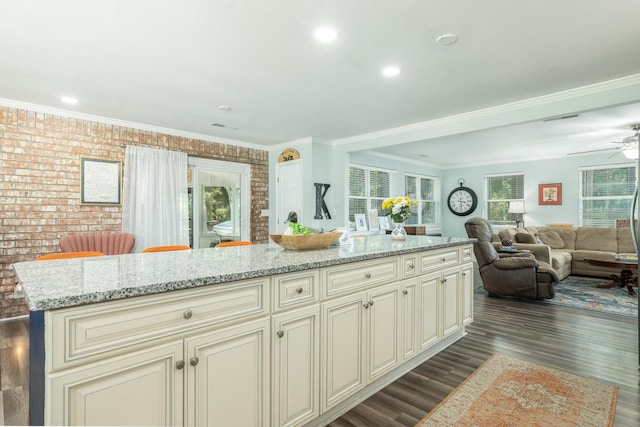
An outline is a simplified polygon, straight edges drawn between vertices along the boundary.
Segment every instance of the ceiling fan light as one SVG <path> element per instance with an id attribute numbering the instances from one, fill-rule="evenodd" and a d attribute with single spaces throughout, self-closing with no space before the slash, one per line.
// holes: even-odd
<path id="1" fill-rule="evenodd" d="M 630 159 L 637 160 L 639 157 L 638 146 L 636 145 L 634 146 L 627 147 L 623 149 L 622 150 L 623 155 L 624 153 L 624 156 Z"/>

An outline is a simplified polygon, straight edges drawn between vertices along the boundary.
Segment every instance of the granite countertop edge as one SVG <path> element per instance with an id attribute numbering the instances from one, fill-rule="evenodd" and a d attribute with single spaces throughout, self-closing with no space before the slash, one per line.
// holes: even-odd
<path id="1" fill-rule="evenodd" d="M 115 289 L 111 289 L 77 292 L 70 291 L 57 294 L 52 291 L 46 291 L 46 286 L 41 286 L 30 272 L 42 265 L 42 271 L 46 272 L 47 265 L 29 262 L 19 263 L 14 266 L 19 280 L 23 283 L 29 308 L 33 311 L 51 310 L 124 299 L 167 292 L 220 284 L 312 269 L 420 252 L 471 244 L 475 239 L 459 238 L 453 241 L 441 238 L 442 241 L 433 241 L 426 244 L 404 247 L 400 245 L 397 247 L 340 256 L 335 253 L 341 249 L 336 247 L 321 250 L 305 251 L 283 251 L 270 245 L 255 245 L 253 250 L 248 247 L 235 248 L 241 253 L 246 251 L 248 259 L 261 246 L 265 253 L 271 251 L 291 257 L 309 257 L 318 256 L 316 260 L 280 265 L 241 269 L 231 272 L 217 272 L 213 274 L 195 274 L 191 277 L 174 280 L 154 280 L 143 285 L 127 286 L 125 280 L 121 278 L 122 286 Z M 145 257 L 144 261 L 158 254 L 130 254 L 102 257 L 102 260 L 118 258 L 131 262 L 134 267 L 143 262 L 132 257 Z M 68 263 L 68 268 L 76 268 L 79 259 L 51 261 L 50 263 Z M 187 252 L 212 251 L 209 249 L 187 251 Z M 45 273 L 42 277 L 50 278 Z"/>

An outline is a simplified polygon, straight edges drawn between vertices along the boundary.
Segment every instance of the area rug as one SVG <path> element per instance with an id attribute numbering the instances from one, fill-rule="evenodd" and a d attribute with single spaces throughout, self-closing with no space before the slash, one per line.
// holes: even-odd
<path id="1" fill-rule="evenodd" d="M 618 388 L 614 386 L 558 370 L 496 354 L 489 359 L 416 425 L 416 427 L 433 427 L 454 426 L 461 427 L 510 426 L 549 426 L 558 427 L 569 426 L 594 427 L 613 426 Z"/>
<path id="2" fill-rule="evenodd" d="M 638 317 L 638 295 L 630 296 L 625 288 L 618 287 L 610 288 L 598 288 L 598 284 L 606 284 L 610 282 L 609 279 L 585 277 L 579 276 L 569 276 L 555 286 L 556 296 L 552 299 L 545 299 L 541 301 L 535 301 L 535 303 L 551 304 L 591 310 L 627 316 Z M 476 290 L 476 292 L 483 293 L 487 293 L 481 285 Z"/>

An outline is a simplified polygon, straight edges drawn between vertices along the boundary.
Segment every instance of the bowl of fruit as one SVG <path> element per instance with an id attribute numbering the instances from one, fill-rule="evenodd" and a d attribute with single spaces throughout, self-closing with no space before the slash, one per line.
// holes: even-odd
<path id="1" fill-rule="evenodd" d="M 289 228 L 282 234 L 271 233 L 270 236 L 274 243 L 287 250 L 302 250 L 323 249 L 328 247 L 337 241 L 343 232 L 328 232 L 316 233 L 304 226 L 296 222 L 289 222 Z"/>

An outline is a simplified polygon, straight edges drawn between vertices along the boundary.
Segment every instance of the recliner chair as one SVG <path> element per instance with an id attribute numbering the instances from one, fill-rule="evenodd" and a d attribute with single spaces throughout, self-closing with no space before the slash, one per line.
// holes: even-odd
<path id="1" fill-rule="evenodd" d="M 474 244 L 474 252 L 479 268 L 479 272 L 483 282 L 484 288 L 488 291 L 490 296 L 510 296 L 534 299 L 553 298 L 555 294 L 554 285 L 559 282 L 558 276 L 548 263 L 537 261 L 533 255 L 525 253 L 509 254 L 499 254 L 492 243 L 493 230 L 490 223 L 484 219 L 477 217 L 469 220 L 464 224 L 469 238 L 478 239 Z"/>

